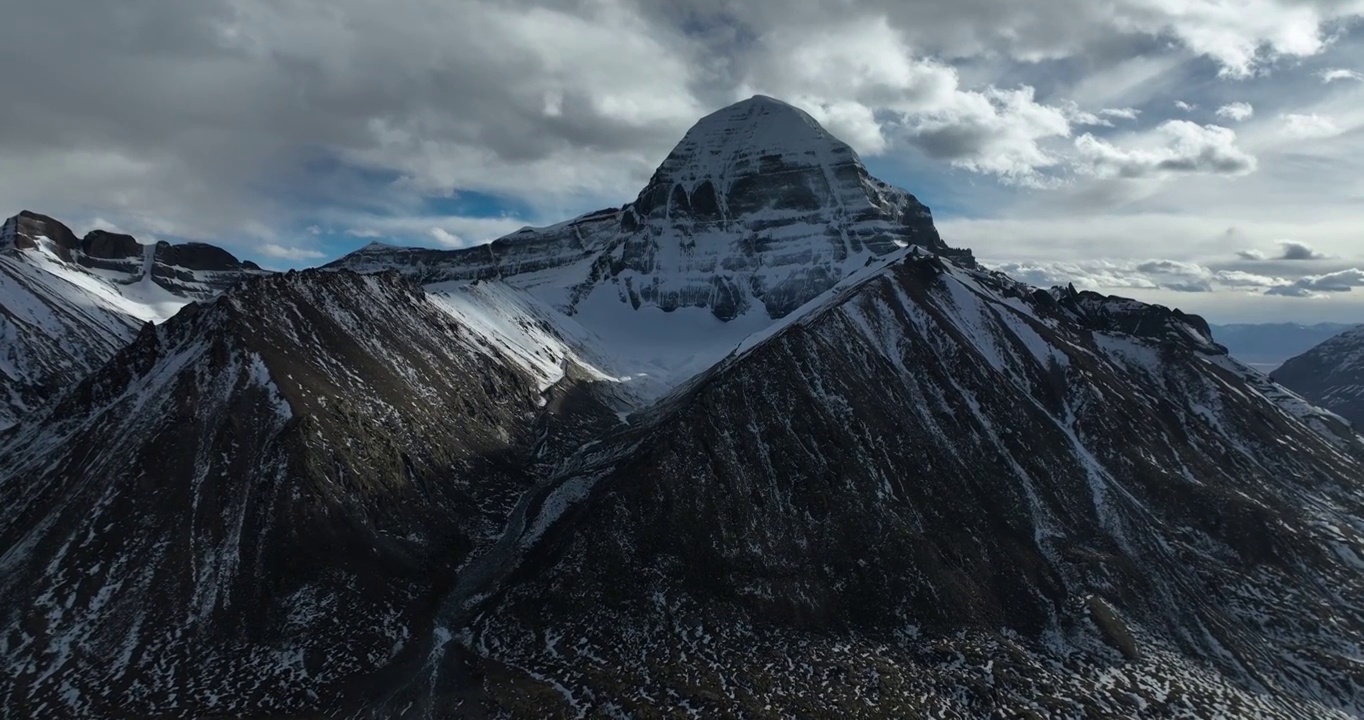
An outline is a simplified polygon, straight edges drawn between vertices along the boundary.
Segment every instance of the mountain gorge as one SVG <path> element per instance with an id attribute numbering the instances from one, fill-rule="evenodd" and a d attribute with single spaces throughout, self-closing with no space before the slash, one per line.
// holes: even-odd
<path id="1" fill-rule="evenodd" d="M 759 96 L 702 118 L 631 203 L 461 251 L 368 246 L 322 269 L 279 274 L 151 256 L 135 283 L 188 271 L 175 293 L 203 292 L 160 325 L 121 324 L 106 353 L 0 435 L 0 610 L 9 629 L 0 641 L 0 705 L 21 716 L 480 717 L 1359 717 L 1364 714 L 1364 442 L 1347 422 L 1231 358 L 1202 319 L 1171 309 L 1064 287 L 1036 289 L 989 270 L 938 237 L 929 210 L 910 194 L 871 178 L 854 152 L 799 109 Z M 21 233 L 47 261 L 129 277 L 127 242 L 100 236 L 75 245 L 51 226 Z"/>

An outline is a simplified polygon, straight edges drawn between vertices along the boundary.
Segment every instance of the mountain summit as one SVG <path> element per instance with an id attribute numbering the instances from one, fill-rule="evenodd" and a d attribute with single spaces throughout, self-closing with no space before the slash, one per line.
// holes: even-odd
<path id="1" fill-rule="evenodd" d="M 758 95 L 719 110 L 704 117 L 690 129 L 658 168 L 650 185 L 682 184 L 689 193 L 703 182 L 713 182 L 722 193 L 740 179 L 778 171 L 773 163 L 780 162 L 787 167 L 801 167 L 831 171 L 836 167 L 860 164 L 852 148 L 829 133 L 807 113 L 774 98 Z"/>
<path id="2" fill-rule="evenodd" d="M 832 210 L 851 215 L 901 212 L 906 199 L 870 177 L 852 148 L 828 132 L 807 113 L 776 99 L 757 95 L 706 116 L 693 126 L 665 159 L 633 206 L 642 216 L 661 211 L 666 215 L 688 215 L 722 222 L 790 211 Z M 908 209 L 923 235 L 917 243 L 927 246 L 940 245 L 926 208 L 916 206 Z"/>
<path id="3" fill-rule="evenodd" d="M 327 266 L 363 272 L 394 269 L 424 284 L 496 279 L 565 314 L 589 332 L 610 342 L 613 356 L 631 358 L 622 371 L 645 379 L 655 395 L 716 361 L 748 335 L 788 315 L 878 258 L 914 246 L 974 267 L 970 251 L 947 247 L 935 230 L 930 211 L 911 194 L 871 177 L 854 151 L 799 108 L 760 95 L 703 117 L 672 150 L 634 202 L 545 228 L 527 228 L 479 247 L 445 251 L 369 245 Z M 667 326 L 675 329 L 661 335 L 652 329 Z"/>

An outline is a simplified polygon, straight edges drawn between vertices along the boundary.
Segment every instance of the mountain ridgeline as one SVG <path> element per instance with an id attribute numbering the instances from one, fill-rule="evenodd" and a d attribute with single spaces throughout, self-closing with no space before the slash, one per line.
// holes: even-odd
<path id="1" fill-rule="evenodd" d="M 96 230 L 79 239 L 64 223 L 26 210 L 0 224 L 0 341 L 0 429 L 13 424 L 97 367 L 130 341 L 142 323 L 162 320 L 189 302 L 211 298 L 242 278 L 264 272 L 253 263 L 240 261 L 221 248 L 201 243 L 140 245 L 132 236 Z"/>
<path id="2" fill-rule="evenodd" d="M 855 153 L 796 107 L 758 96 L 701 119 L 631 203 L 461 251 L 368 246 L 322 269 L 271 275 L 248 268 L 158 325 L 143 325 L 0 437 L 0 663 L 0 706 L 22 717 L 1051 717 L 1359 717 L 1364 714 L 1364 442 L 1347 422 L 1231 358 L 1196 315 L 1068 287 L 1035 289 L 977 265 L 969 251 L 947 246 L 918 199 L 869 176 Z M 89 269 L 135 249 L 113 235 L 73 242 L 48 225 L 26 250 Z"/>
<path id="3" fill-rule="evenodd" d="M 1364 326 L 1356 326 L 1327 339 L 1304 353 L 1288 360 L 1271 374 L 1275 380 L 1321 406 L 1335 412 L 1358 427 L 1364 427 Z"/>

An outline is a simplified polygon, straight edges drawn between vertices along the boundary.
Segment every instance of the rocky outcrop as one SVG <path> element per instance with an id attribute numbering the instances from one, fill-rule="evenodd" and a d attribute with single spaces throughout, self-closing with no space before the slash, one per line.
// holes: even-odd
<path id="1" fill-rule="evenodd" d="M 64 260 L 71 261 L 72 251 L 79 248 L 79 242 L 73 232 L 66 226 L 53 218 L 23 209 L 19 214 L 8 219 L 0 230 L 0 236 L 8 247 L 20 249 L 37 249 L 39 238 L 47 238 L 51 243 L 51 250 Z"/>
<path id="2" fill-rule="evenodd" d="M 82 252 L 89 258 L 119 260 L 136 260 L 140 262 L 144 252 L 143 247 L 133 236 L 119 233 L 114 233 L 101 230 L 94 230 L 86 235 L 82 240 L 80 246 Z"/>
<path id="3" fill-rule="evenodd" d="M 157 262 L 168 267 L 181 268 L 192 271 L 221 271 L 260 270 L 259 266 L 249 261 L 242 262 L 229 252 L 211 244 L 195 242 L 172 244 L 163 241 L 156 244 L 155 257 Z"/>

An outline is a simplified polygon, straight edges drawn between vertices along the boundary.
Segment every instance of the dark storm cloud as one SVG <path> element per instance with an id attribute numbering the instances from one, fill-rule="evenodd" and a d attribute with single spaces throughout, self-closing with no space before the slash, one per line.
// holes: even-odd
<path id="1" fill-rule="evenodd" d="M 1302 243 L 1288 241 L 1282 242 L 1283 251 L 1279 259 L 1288 260 L 1311 260 L 1322 259 L 1324 256 L 1309 246 Z"/>
<path id="2" fill-rule="evenodd" d="M 1262 251 L 1255 249 L 1239 250 L 1236 255 L 1243 260 L 1254 262 L 1278 260 L 1283 261 L 1297 261 L 1322 260 L 1327 256 L 1317 251 L 1309 245 L 1294 241 L 1280 241 L 1281 249 L 1277 255 L 1271 256 Z"/>

